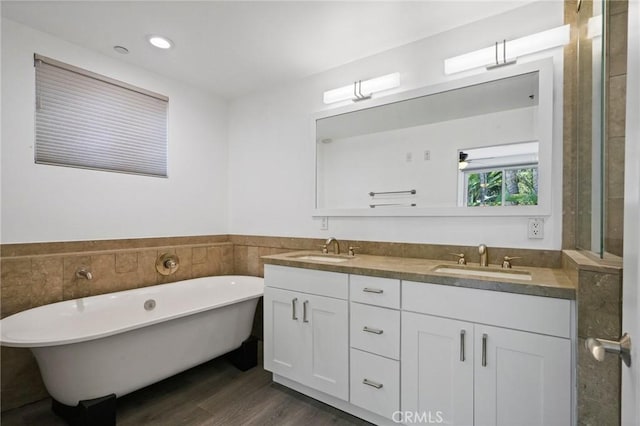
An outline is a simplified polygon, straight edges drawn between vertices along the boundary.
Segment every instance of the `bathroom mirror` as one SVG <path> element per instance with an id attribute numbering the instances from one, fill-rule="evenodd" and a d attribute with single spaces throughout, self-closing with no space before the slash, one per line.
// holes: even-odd
<path id="1" fill-rule="evenodd" d="M 544 60 L 487 71 L 474 76 L 420 89 L 354 104 L 317 114 L 314 118 L 315 167 L 316 171 L 314 216 L 412 216 L 541 215 L 548 214 L 550 201 L 553 104 L 552 61 Z M 485 178 L 491 178 L 491 191 L 487 192 Z"/>

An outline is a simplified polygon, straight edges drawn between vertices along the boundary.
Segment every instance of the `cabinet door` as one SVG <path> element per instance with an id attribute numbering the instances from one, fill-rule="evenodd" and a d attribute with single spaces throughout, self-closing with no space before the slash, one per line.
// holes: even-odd
<path id="1" fill-rule="evenodd" d="M 269 287 L 265 287 L 264 292 L 264 368 L 275 373 L 299 382 L 303 379 L 306 359 L 305 346 L 305 329 L 302 322 L 302 294 Z"/>
<path id="2" fill-rule="evenodd" d="M 571 347 L 569 339 L 548 336 L 525 332 L 487 326 L 475 325 L 476 364 L 475 379 L 475 425 L 500 425 L 504 426 L 521 425 L 537 425 L 541 426 L 568 425 L 571 421 Z"/>
<path id="3" fill-rule="evenodd" d="M 420 423 L 434 422 L 452 425 L 473 425 L 473 387 L 474 377 L 473 324 L 464 322 L 421 314 L 402 312 L 401 387 L 401 408 L 405 416 L 410 414 Z"/>
<path id="4" fill-rule="evenodd" d="M 348 308 L 347 301 L 327 297 L 302 294 L 301 316 L 302 324 L 306 331 L 304 345 L 308 350 L 304 359 L 307 363 L 308 375 L 302 383 L 315 389 L 344 400 L 348 400 L 348 382 L 349 378 L 348 361 Z"/>

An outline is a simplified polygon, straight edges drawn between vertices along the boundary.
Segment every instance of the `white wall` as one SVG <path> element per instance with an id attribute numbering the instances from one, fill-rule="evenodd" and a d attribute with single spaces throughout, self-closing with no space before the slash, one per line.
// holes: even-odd
<path id="1" fill-rule="evenodd" d="M 465 76 L 469 73 L 446 77 L 443 73 L 443 59 L 490 45 L 496 40 L 512 39 L 563 24 L 563 2 L 539 2 L 520 9 L 376 55 L 287 85 L 244 97 L 231 103 L 229 113 L 230 183 L 230 233 L 311 237 L 335 236 L 340 239 L 349 239 L 473 245 L 483 242 L 492 246 L 561 249 L 562 192 L 562 48 L 526 57 L 526 61 L 552 56 L 555 64 L 554 81 L 555 100 L 554 119 L 553 176 L 554 190 L 551 215 L 545 218 L 545 239 L 527 240 L 527 217 L 413 217 L 397 218 L 353 217 L 329 218 L 329 231 L 320 231 L 320 220 L 312 218 L 315 143 L 311 131 L 311 116 L 319 111 L 331 108 L 322 104 L 322 91 L 345 85 L 354 80 L 365 79 L 399 71 L 401 75 L 401 91 L 409 90 Z"/>
<path id="2" fill-rule="evenodd" d="M 2 208 L 2 243 L 79 240 L 213 234 L 227 233 L 228 192 L 227 107 L 225 102 L 189 85 L 168 79 L 67 42 L 3 18 L 2 23 Z M 169 179 L 34 164 L 34 52 L 169 96 Z"/>

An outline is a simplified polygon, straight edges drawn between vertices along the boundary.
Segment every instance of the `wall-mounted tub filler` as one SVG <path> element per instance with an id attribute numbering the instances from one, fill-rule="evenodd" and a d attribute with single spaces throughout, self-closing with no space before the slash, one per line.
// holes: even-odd
<path id="1" fill-rule="evenodd" d="M 176 272 L 179 268 L 179 259 L 177 255 L 168 253 L 164 253 L 159 256 L 156 262 L 156 269 L 160 274 L 165 275 L 170 275 Z"/>
<path id="2" fill-rule="evenodd" d="M 89 268 L 83 266 L 77 269 L 75 275 L 78 278 L 89 280 L 93 280 L 93 276 Z"/>

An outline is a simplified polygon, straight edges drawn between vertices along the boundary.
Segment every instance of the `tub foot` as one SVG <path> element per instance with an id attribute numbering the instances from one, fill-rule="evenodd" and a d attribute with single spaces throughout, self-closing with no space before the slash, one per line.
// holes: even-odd
<path id="1" fill-rule="evenodd" d="M 65 405 L 53 399 L 52 402 L 52 411 L 67 422 L 71 426 L 116 426 L 116 395 L 113 394 L 94 399 L 80 401 L 76 407 Z"/>
<path id="2" fill-rule="evenodd" d="M 258 338 L 251 336 L 246 340 L 245 340 L 239 348 L 229 353 L 229 359 L 234 366 L 242 371 L 246 371 L 258 365 Z"/>

